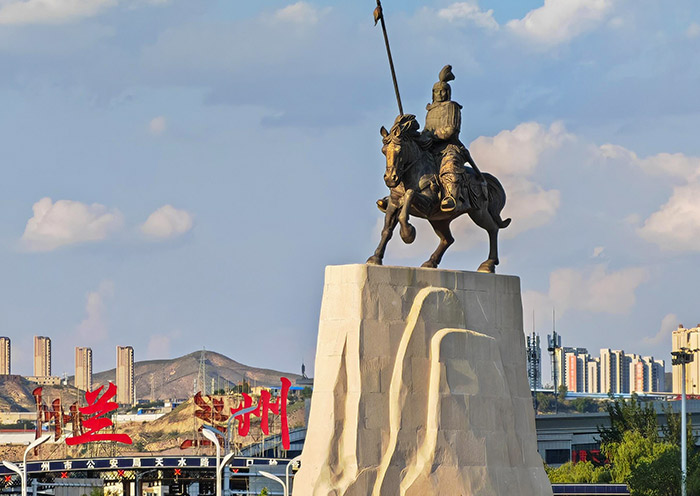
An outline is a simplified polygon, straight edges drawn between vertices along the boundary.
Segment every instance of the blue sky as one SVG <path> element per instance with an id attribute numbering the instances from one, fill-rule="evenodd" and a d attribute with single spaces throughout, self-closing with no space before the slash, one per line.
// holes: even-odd
<path id="1" fill-rule="evenodd" d="M 137 360 L 173 357 L 206 347 L 248 364 L 297 371 L 302 359 L 312 365 L 325 264 L 362 263 L 375 249 L 381 219 L 373 200 L 385 194 L 378 127 L 391 124 L 397 112 L 380 30 L 371 23 L 375 2 L 122 0 L 0 0 L 0 115 L 2 186 L 0 201 L 0 332 L 13 340 L 13 372 L 31 374 L 33 334 L 50 335 L 54 344 L 54 374 L 73 373 L 74 346 L 92 346 L 97 371 L 115 366 L 115 345 L 133 345 Z M 588 0 L 426 2 L 385 0 L 384 8 L 405 110 L 423 119 L 431 88 L 443 64 L 454 65 L 453 98 L 464 106 L 462 136 L 480 167 L 499 176 L 508 191 L 506 214 L 515 220 L 502 234 L 500 273 L 520 275 L 524 294 L 525 330 L 530 332 L 533 311 L 538 332 L 549 332 L 553 307 L 565 346 L 609 347 L 669 360 L 671 328 L 700 322 L 693 281 L 700 277 L 700 205 L 700 141 L 696 139 L 700 121 L 700 6 L 696 1 Z M 453 224 L 457 241 L 444 258 L 442 268 L 474 270 L 487 254 L 486 236 L 464 219 Z M 386 264 L 419 265 L 435 247 L 435 235 L 418 219 L 418 240 L 409 247 L 396 238 L 388 249 Z"/>

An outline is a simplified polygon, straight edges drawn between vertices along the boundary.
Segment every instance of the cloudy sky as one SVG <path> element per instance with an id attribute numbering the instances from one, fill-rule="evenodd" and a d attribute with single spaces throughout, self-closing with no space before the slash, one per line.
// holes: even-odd
<path id="1" fill-rule="evenodd" d="M 0 332 L 13 341 L 13 373 L 31 374 L 33 335 L 50 335 L 54 344 L 54 374 L 73 373 L 73 347 L 92 346 L 97 371 L 115 366 L 115 345 L 133 345 L 137 360 L 173 357 L 206 347 L 248 364 L 297 371 L 302 360 L 312 364 L 325 265 L 363 262 L 375 249 L 381 219 L 373 201 L 385 194 L 379 127 L 391 124 L 397 112 L 381 32 L 372 22 L 373 1 L 111 0 L 0 0 L 0 167 Z M 695 0 L 495 0 L 449 1 L 385 0 L 384 7 L 405 110 L 423 119 L 431 88 L 443 64 L 454 65 L 453 98 L 464 106 L 462 137 L 479 165 L 500 177 L 509 195 L 505 213 L 515 220 L 502 234 L 500 273 L 520 275 L 524 297 L 526 331 L 550 332 L 553 307 L 564 345 L 617 348 L 670 360 L 670 329 L 700 322 L 694 279 L 700 278 L 700 96 L 700 4 Z M 442 268 L 474 271 L 487 254 L 486 235 L 464 218 L 454 224 L 457 242 L 445 256 Z M 386 254 L 387 265 L 420 265 L 438 241 L 419 219 L 418 241 L 408 247 L 395 238 Z"/>

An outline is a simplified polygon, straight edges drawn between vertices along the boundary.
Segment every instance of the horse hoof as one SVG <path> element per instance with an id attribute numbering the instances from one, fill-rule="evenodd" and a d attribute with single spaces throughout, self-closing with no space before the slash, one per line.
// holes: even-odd
<path id="1" fill-rule="evenodd" d="M 437 263 L 433 262 L 432 260 L 428 260 L 421 265 L 421 267 L 428 268 L 437 268 Z"/>
<path id="2" fill-rule="evenodd" d="M 409 224 L 409 228 L 407 232 L 402 229 L 400 234 L 402 239 L 406 244 L 410 244 L 414 242 L 416 236 L 416 232 L 415 227 Z"/>
<path id="3" fill-rule="evenodd" d="M 376 265 L 382 265 L 382 259 L 376 256 L 370 256 L 366 262 L 367 264 Z"/>
<path id="4" fill-rule="evenodd" d="M 490 260 L 487 260 L 480 264 L 479 269 L 478 267 L 477 272 L 486 273 L 495 273 L 495 265 L 494 261 Z"/>

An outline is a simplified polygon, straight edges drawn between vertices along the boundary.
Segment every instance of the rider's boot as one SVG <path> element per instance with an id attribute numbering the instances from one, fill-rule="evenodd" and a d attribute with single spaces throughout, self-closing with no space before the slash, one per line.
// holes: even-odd
<path id="1" fill-rule="evenodd" d="M 387 196 L 385 197 L 380 199 L 376 201 L 377 206 L 382 212 L 386 213 L 389 203 L 389 197 Z"/>
<path id="2" fill-rule="evenodd" d="M 459 186 L 457 182 L 451 182 L 445 185 L 445 190 L 446 196 L 442 201 L 440 207 L 443 212 L 450 212 L 455 210 L 459 206 L 460 202 Z"/>

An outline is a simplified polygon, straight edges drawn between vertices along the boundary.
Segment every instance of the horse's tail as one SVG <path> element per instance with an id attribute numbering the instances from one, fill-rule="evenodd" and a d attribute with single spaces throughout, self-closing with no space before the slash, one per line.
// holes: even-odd
<path id="1" fill-rule="evenodd" d="M 498 179 L 494 176 L 488 173 L 482 173 L 486 181 L 489 195 L 488 204 L 488 211 L 500 229 L 506 228 L 511 222 L 510 218 L 503 220 L 500 214 L 506 203 L 506 194 L 504 189 Z"/>

